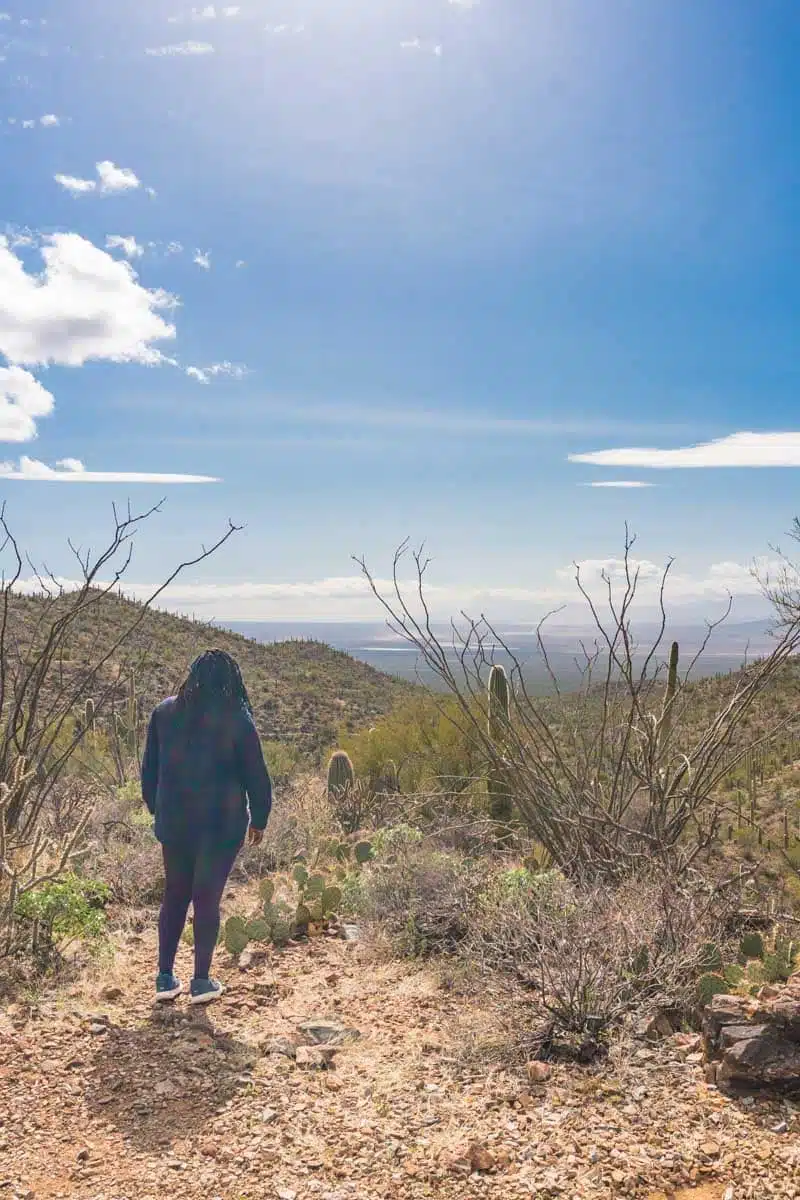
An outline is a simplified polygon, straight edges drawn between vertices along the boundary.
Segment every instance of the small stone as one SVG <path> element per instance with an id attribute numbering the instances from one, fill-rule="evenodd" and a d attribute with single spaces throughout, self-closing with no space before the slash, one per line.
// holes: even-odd
<path id="1" fill-rule="evenodd" d="M 297 1066 L 320 1070 L 329 1066 L 335 1056 L 335 1051 L 332 1047 L 312 1046 L 298 1046 L 295 1055 Z"/>
<path id="2" fill-rule="evenodd" d="M 272 1124 L 277 1118 L 278 1114 L 276 1110 L 268 1107 L 262 1110 L 260 1114 L 260 1120 L 265 1124 Z"/>
<path id="3" fill-rule="evenodd" d="M 289 1188 L 276 1188 L 276 1195 L 279 1200 L 296 1200 L 297 1196 L 297 1192 Z"/>
<path id="4" fill-rule="evenodd" d="M 785 1120 L 780 1122 L 771 1128 L 771 1132 L 778 1134 L 785 1134 L 788 1130 L 788 1124 Z"/>
<path id="5" fill-rule="evenodd" d="M 550 1078 L 552 1074 L 552 1069 L 548 1063 L 534 1060 L 527 1064 L 526 1071 L 530 1083 L 540 1085 L 546 1083 Z"/>
<path id="6" fill-rule="evenodd" d="M 77 1153 L 76 1158 L 78 1162 L 85 1162 L 89 1160 L 90 1154 L 89 1149 L 84 1147 Z"/>
<path id="7" fill-rule="evenodd" d="M 262 1053 L 266 1055 L 279 1055 L 294 1059 L 297 1053 L 298 1046 L 288 1038 L 284 1037 L 273 1037 L 266 1040 L 261 1046 Z"/>
<path id="8" fill-rule="evenodd" d="M 124 992 L 121 987 L 114 985 L 107 985 L 100 991 L 100 999 L 105 1002 L 113 1003 L 123 998 Z"/>
<path id="9" fill-rule="evenodd" d="M 88 1030 L 90 1034 L 97 1036 L 107 1034 L 109 1031 L 109 1026 L 103 1023 L 94 1022 L 89 1025 Z"/>
<path id="10" fill-rule="evenodd" d="M 496 1161 L 493 1155 L 486 1146 L 480 1143 L 476 1143 L 469 1147 L 469 1160 L 471 1171 L 484 1173 L 493 1171 L 496 1165 Z"/>
<path id="11" fill-rule="evenodd" d="M 720 1152 L 720 1148 L 719 1144 L 713 1141 L 708 1141 L 703 1143 L 702 1143 L 699 1149 L 701 1154 L 708 1158 L 715 1158 L 719 1156 Z"/>

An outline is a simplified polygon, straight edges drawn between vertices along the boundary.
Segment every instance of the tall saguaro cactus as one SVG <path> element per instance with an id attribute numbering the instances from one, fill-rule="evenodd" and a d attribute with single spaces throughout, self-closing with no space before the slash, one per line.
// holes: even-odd
<path id="1" fill-rule="evenodd" d="M 500 664 L 494 664 L 491 669 L 488 685 L 488 736 L 493 745 L 500 751 L 506 739 L 510 717 L 510 690 L 508 678 L 505 670 Z M 511 819 L 513 811 L 512 799 L 505 773 L 493 766 L 490 770 L 487 782 L 490 817 L 500 825 L 506 825 Z"/>
<path id="2" fill-rule="evenodd" d="M 663 753 L 667 750 L 672 728 L 673 710 L 678 681 L 679 643 L 676 641 L 672 643 L 669 662 L 667 684 L 663 705 L 659 731 L 659 748 Z"/>

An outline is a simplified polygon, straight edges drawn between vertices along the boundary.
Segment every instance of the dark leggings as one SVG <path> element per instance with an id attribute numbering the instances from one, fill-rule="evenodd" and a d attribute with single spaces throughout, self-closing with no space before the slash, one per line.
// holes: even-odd
<path id="1" fill-rule="evenodd" d="M 241 845 L 230 848 L 162 845 L 163 860 L 166 880 L 164 895 L 159 918 L 159 972 L 172 973 L 179 942 L 184 928 L 190 901 L 193 906 L 193 924 L 196 979 L 207 979 L 220 928 L 220 902 L 228 877 Z"/>

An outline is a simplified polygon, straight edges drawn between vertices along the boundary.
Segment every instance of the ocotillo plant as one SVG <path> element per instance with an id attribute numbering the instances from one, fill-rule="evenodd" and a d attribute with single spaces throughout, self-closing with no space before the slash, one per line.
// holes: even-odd
<path id="1" fill-rule="evenodd" d="M 488 686 L 488 735 L 494 746 L 500 750 L 506 739 L 510 715 L 510 692 L 508 680 L 505 670 L 500 664 L 494 664 L 491 669 Z M 500 825 L 510 821 L 513 811 L 512 800 L 505 773 L 494 767 L 490 770 L 487 782 L 490 817 Z"/>

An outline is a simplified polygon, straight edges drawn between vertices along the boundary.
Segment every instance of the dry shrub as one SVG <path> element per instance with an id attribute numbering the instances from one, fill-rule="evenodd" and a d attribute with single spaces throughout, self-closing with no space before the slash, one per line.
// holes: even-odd
<path id="1" fill-rule="evenodd" d="M 109 790 L 96 802 L 87 833 L 85 849 L 81 856 L 81 868 L 84 873 L 105 883 L 110 889 L 114 903 L 139 907 L 158 904 L 163 892 L 164 874 L 160 847 L 152 831 L 152 819 L 142 804 L 138 784 L 133 783 Z"/>
<path id="2" fill-rule="evenodd" d="M 353 895 L 353 903 L 365 925 L 398 954 L 416 957 L 455 952 L 468 936 L 478 897 L 487 882 L 488 864 L 437 848 L 411 830 L 397 830 L 388 841 L 386 858 L 379 852 L 377 862 L 360 877 Z"/>
<path id="3" fill-rule="evenodd" d="M 246 849 L 238 858 L 233 875 L 240 880 L 259 877 L 287 865 L 299 854 L 308 855 L 323 839 L 336 836 L 338 829 L 324 783 L 317 778 L 309 776 L 299 778 L 276 794 L 265 836 L 260 846 Z"/>
<path id="4" fill-rule="evenodd" d="M 509 883 L 508 874 L 496 878 L 473 916 L 470 939 L 462 945 L 462 952 L 485 967 L 511 972 L 535 992 L 536 1006 L 556 1031 L 595 1037 L 627 1016 L 662 1005 L 688 1013 L 694 1006 L 697 982 L 711 943 L 726 952 L 727 928 L 741 896 L 735 885 L 714 887 L 696 875 L 682 880 L 655 870 L 619 884 L 581 886 L 552 871 L 533 877 L 534 887 L 525 886 L 520 871 L 517 883 Z"/>

